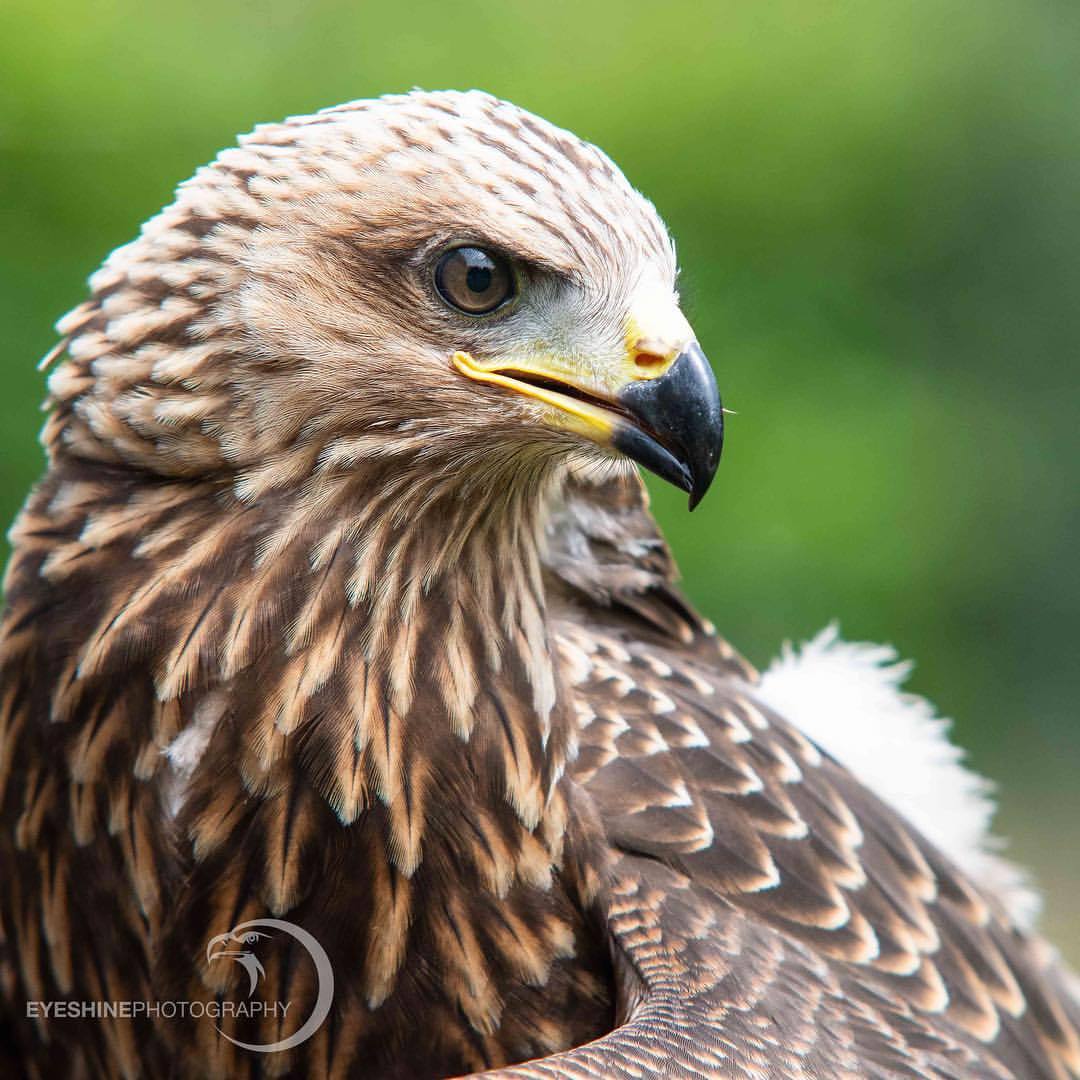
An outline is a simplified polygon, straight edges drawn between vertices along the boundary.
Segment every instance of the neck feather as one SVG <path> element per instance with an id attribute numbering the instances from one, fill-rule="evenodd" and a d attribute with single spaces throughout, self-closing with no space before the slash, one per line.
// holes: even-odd
<path id="1" fill-rule="evenodd" d="M 320 473 L 299 488 L 243 499 L 210 483 L 112 484 L 71 476 L 52 491 L 51 513 L 78 520 L 78 535 L 47 557 L 43 574 L 56 584 L 81 566 L 80 552 L 112 551 L 111 576 L 97 624 L 72 662 L 70 702 L 88 682 L 139 656 L 152 667 L 159 702 L 177 704 L 166 743 L 186 735 L 208 746 L 217 716 L 234 716 L 245 787 L 253 794 L 270 792 L 298 759 L 343 823 L 350 823 L 376 801 L 389 811 L 391 855 L 401 871 L 410 875 L 423 857 L 427 799 L 440 775 L 453 767 L 477 772 L 485 798 L 510 804 L 524 828 L 540 823 L 574 743 L 575 724 L 559 703 L 545 610 L 541 549 L 546 508 L 561 479 L 547 459 L 482 482 L 421 470 L 355 469 L 344 475 Z"/>
<path id="2" fill-rule="evenodd" d="M 14 740 L 18 776 L 66 786 L 72 822 L 59 831 L 81 845 L 125 843 L 122 856 L 148 922 L 166 934 L 160 955 L 185 958 L 221 929 L 269 912 L 341 932 L 323 945 L 351 963 L 368 1009 L 362 1021 L 373 1045 L 384 1043 L 387 1025 L 413 1032 L 417 1005 L 435 997 L 472 1032 L 496 1033 L 508 995 L 520 993 L 524 969 L 541 1008 L 560 993 L 602 1029 L 604 956 L 576 961 L 582 912 L 590 903 L 601 853 L 582 854 L 600 832 L 560 774 L 574 750 L 576 728 L 550 657 L 541 565 L 543 525 L 563 478 L 549 464 L 468 484 L 368 468 L 242 498 L 232 483 L 157 479 L 68 457 L 57 460 L 18 520 L 7 585 L 11 610 L 0 654 L 9 670 L 29 671 L 49 704 L 51 721 Z M 214 991 L 213 973 L 177 969 L 168 975 L 191 1000 Z M 182 873 L 188 883 L 174 907 L 162 896 L 161 884 Z M 431 964 L 445 976 L 435 990 L 426 980 Z M 576 1039 L 559 1029 L 548 1050 Z M 412 949 L 423 949 L 424 964 L 408 964 Z M 506 1058 L 493 1041 L 489 1060 Z"/>

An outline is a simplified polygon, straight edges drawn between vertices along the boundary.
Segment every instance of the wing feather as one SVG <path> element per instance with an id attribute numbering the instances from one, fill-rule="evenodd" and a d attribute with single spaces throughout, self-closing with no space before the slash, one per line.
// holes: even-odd
<path id="1" fill-rule="evenodd" d="M 995 897 L 983 894 L 925 838 L 754 694 L 757 675 L 676 596 L 672 567 L 643 501 L 629 482 L 596 489 L 583 480 L 572 488 L 552 541 L 559 549 L 548 561 L 562 605 L 556 632 L 582 721 L 581 750 L 570 775 L 591 797 L 620 859 L 607 901 L 609 933 L 641 984 L 624 988 L 628 1023 L 604 1039 L 547 1063 L 510 1070 L 507 1075 L 544 1076 L 590 1068 L 617 1075 L 645 1046 L 663 1047 L 669 1075 L 698 1072 L 735 1076 L 866 1076 L 1067 1078 L 1077 1076 L 1077 1005 L 1044 958 L 1040 942 L 1015 929 Z M 589 551 L 593 565 L 570 564 L 569 552 Z M 665 1007 L 673 1012 L 661 1022 L 651 1010 Z"/>

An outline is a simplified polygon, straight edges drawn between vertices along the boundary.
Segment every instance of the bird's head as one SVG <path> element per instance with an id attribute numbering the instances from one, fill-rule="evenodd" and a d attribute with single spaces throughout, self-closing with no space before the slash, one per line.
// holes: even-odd
<path id="1" fill-rule="evenodd" d="M 700 499 L 715 472 L 721 448 L 722 411 L 712 372 L 678 304 L 673 246 L 654 209 L 599 150 L 511 105 L 480 93 L 415 93 L 345 106 L 258 129 L 181 186 L 175 203 L 146 225 L 139 239 L 114 253 L 92 281 L 93 298 L 59 324 L 72 363 L 59 368 L 51 383 L 62 430 L 57 437 L 71 452 L 121 458 L 172 476 L 231 472 L 242 498 L 363 463 L 420 458 L 429 469 L 486 471 L 523 462 L 635 460 Z"/>
<path id="2" fill-rule="evenodd" d="M 252 929 L 250 923 L 243 923 L 227 932 L 215 936 L 206 945 L 206 958 L 208 966 L 220 959 L 231 960 L 245 969 L 249 978 L 248 995 L 252 995 L 257 987 L 259 978 L 265 976 L 265 969 L 253 949 L 261 941 L 269 937 L 267 933 Z"/>

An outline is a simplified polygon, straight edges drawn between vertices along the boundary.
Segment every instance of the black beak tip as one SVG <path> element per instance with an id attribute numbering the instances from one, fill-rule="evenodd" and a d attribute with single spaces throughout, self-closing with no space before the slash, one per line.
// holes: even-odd
<path id="1" fill-rule="evenodd" d="M 693 511 L 699 504 L 709 489 L 717 471 L 722 452 L 723 438 L 723 425 L 722 418 L 717 422 L 715 443 L 697 459 L 696 466 L 692 472 L 692 482 L 689 488 L 689 511 Z"/>
<path id="2" fill-rule="evenodd" d="M 645 467 L 687 492 L 691 511 L 699 504 L 710 486 L 719 464 L 723 440 L 723 412 L 714 374 L 696 341 L 680 354 L 665 374 L 656 379 L 635 383 L 620 394 L 620 400 L 641 427 L 626 425 L 616 434 L 615 446 Z"/>

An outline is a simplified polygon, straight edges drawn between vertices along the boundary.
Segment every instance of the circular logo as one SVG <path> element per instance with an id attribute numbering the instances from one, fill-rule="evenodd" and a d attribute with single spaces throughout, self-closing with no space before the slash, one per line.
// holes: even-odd
<path id="1" fill-rule="evenodd" d="M 332 1004 L 334 985 L 332 966 L 325 950 L 313 935 L 303 928 L 289 921 L 273 918 L 261 918 L 240 923 L 229 931 L 213 938 L 207 943 L 206 954 L 208 963 L 220 959 L 230 959 L 242 966 L 249 976 L 248 997 L 252 996 L 266 973 L 256 950 L 259 943 L 275 936 L 265 931 L 277 931 L 287 933 L 304 947 L 313 961 L 318 979 L 318 992 L 311 1014 L 300 1028 L 289 1037 L 270 1044 L 247 1043 L 233 1038 L 215 1025 L 217 1032 L 231 1043 L 244 1049 L 262 1053 L 270 1053 L 288 1050 L 301 1044 L 314 1035 L 328 1015 Z"/>

